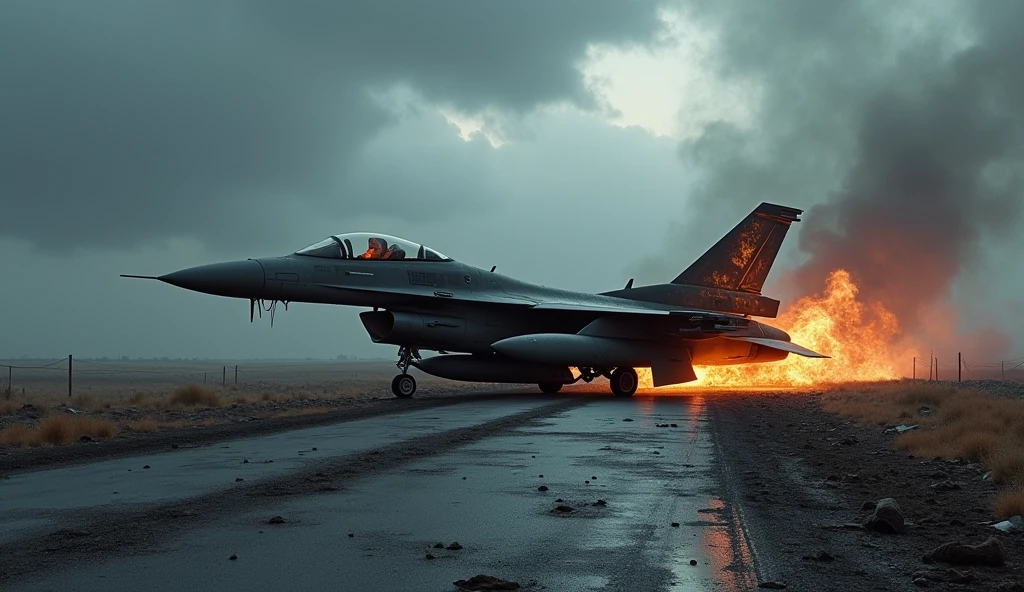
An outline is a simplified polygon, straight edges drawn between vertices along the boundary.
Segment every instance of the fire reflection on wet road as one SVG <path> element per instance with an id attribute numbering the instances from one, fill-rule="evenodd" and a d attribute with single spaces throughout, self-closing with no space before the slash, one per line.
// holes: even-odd
<path id="1" fill-rule="evenodd" d="M 620 398 L 594 397 L 586 404 L 450 450 L 425 451 L 421 460 L 346 482 L 340 490 L 320 495 L 264 499 L 259 510 L 234 512 L 168 538 L 151 554 L 94 560 L 34 579 L 16 582 L 9 590 L 93 589 L 112 590 L 246 589 L 451 590 L 453 581 L 486 573 L 525 585 L 532 581 L 551 590 L 740 590 L 756 588 L 745 539 L 717 484 L 713 442 L 701 396 Z M 460 543 L 461 550 L 434 549 L 435 543 Z M 282 515 L 285 524 L 267 525 L 268 517 Z M 371 419 L 386 427 L 389 417 Z"/>

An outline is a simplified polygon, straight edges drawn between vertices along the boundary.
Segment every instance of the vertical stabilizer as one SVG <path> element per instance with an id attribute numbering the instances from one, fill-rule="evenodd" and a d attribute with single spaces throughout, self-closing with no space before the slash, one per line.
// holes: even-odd
<path id="1" fill-rule="evenodd" d="M 791 224 L 798 221 L 802 210 L 763 202 L 750 214 L 689 267 L 673 280 L 672 284 L 684 284 L 744 292 L 760 295 L 764 283 Z"/>

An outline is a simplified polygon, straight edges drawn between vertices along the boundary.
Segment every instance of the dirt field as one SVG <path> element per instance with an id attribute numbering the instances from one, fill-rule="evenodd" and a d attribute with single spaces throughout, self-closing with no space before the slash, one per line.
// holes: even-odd
<path id="1" fill-rule="evenodd" d="M 393 402 L 390 381 L 397 373 L 394 363 L 383 361 L 238 362 L 238 381 L 235 385 L 235 362 L 74 362 L 72 398 L 67 395 L 67 361 L 44 369 L 15 369 L 13 389 L 0 393 L 0 456 L 12 456 L 18 449 L 85 444 L 104 444 L 111 440 L 137 439 L 148 434 L 185 429 L 195 430 L 225 424 L 237 424 L 256 420 L 310 417 L 313 422 L 317 416 Z M 475 385 L 442 380 L 414 371 L 418 383 L 417 400 L 428 400 L 453 396 L 472 390 L 476 392 L 501 389 L 503 385 Z M 40 451 L 32 457 L 56 457 L 57 453 Z M 12 365 L 30 365 L 22 361 L 12 361 Z"/>

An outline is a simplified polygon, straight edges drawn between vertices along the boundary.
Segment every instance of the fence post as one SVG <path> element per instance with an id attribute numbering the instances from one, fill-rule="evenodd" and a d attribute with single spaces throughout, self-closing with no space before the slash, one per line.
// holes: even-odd
<path id="1" fill-rule="evenodd" d="M 913 360 L 912 380 L 916 380 L 916 355 L 915 357 L 914 355 Z"/>
<path id="2" fill-rule="evenodd" d="M 236 364 L 234 368 L 234 385 L 237 386 L 238 382 L 238 365 Z"/>
<path id="3" fill-rule="evenodd" d="M 1001 361 L 1001 380 L 1005 382 L 1005 361 Z"/>
<path id="4" fill-rule="evenodd" d="M 206 385 L 207 383 L 207 374 L 208 373 L 204 372 L 204 380 L 203 384 Z"/>
<path id="5" fill-rule="evenodd" d="M 226 365 L 222 367 L 222 387 L 226 387 Z"/>
<path id="6" fill-rule="evenodd" d="M 962 353 L 958 351 L 958 382 L 961 382 L 962 370 Z"/>
<path id="7" fill-rule="evenodd" d="M 68 397 L 71 398 L 72 396 L 72 383 L 73 361 L 73 355 L 69 354 L 68 359 L 69 366 L 68 371 Z"/>
<path id="8" fill-rule="evenodd" d="M 938 373 L 939 367 L 939 363 L 937 357 L 935 359 L 935 381 L 939 381 L 939 377 Z"/>
<path id="9" fill-rule="evenodd" d="M 8 387 L 9 391 L 13 389 L 12 374 L 13 366 L 8 366 Z"/>

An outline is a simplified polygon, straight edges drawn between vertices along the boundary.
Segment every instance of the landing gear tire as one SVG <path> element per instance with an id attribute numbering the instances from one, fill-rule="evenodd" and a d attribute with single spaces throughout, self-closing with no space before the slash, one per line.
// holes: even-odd
<path id="1" fill-rule="evenodd" d="M 563 385 L 561 383 L 553 382 L 545 382 L 538 385 L 541 391 L 546 394 L 553 394 L 558 393 L 561 389 Z"/>
<path id="2" fill-rule="evenodd" d="M 399 398 L 411 398 L 416 390 L 416 381 L 411 375 L 403 374 L 395 377 L 392 382 L 391 387 L 393 394 Z"/>
<path id="3" fill-rule="evenodd" d="M 632 397 L 638 388 L 638 376 L 636 371 L 632 368 L 618 368 L 611 373 L 610 383 L 612 391 L 615 396 L 622 397 Z"/>

